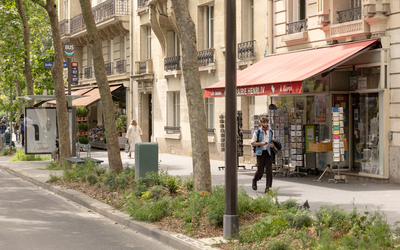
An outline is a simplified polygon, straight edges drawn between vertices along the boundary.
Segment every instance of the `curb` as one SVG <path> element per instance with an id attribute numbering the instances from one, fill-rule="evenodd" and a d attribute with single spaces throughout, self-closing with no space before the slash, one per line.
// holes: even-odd
<path id="1" fill-rule="evenodd" d="M 132 220 L 129 217 L 126 213 L 119 211 L 108 205 L 79 192 L 71 189 L 66 189 L 51 185 L 37 180 L 31 177 L 26 173 L 24 171 L 12 169 L 10 167 L 0 166 L 0 169 L 3 169 L 12 175 L 18 177 L 44 189 L 48 190 L 85 207 L 99 214 L 127 227 L 161 242 L 167 245 L 180 250 L 188 250 L 211 249 L 217 250 L 220 248 L 215 248 L 200 241 L 182 234 L 174 233 L 167 231 L 160 230 L 151 224 Z"/>

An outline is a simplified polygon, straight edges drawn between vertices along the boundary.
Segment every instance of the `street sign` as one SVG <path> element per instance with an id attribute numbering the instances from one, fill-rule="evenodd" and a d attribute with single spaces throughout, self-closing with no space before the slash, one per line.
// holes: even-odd
<path id="1" fill-rule="evenodd" d="M 63 46 L 64 52 L 68 57 L 72 57 L 74 53 L 75 49 L 74 43 L 72 42 L 65 42 Z"/>
<path id="2" fill-rule="evenodd" d="M 68 63 L 67 62 L 63 62 L 63 68 L 67 68 L 68 67 Z"/>
<path id="3" fill-rule="evenodd" d="M 71 64 L 72 68 L 71 66 L 72 75 L 71 80 L 71 84 L 78 84 L 79 78 L 78 62 L 72 62 Z"/>
<path id="4" fill-rule="evenodd" d="M 52 68 L 54 63 L 55 62 L 44 62 L 44 68 Z"/>

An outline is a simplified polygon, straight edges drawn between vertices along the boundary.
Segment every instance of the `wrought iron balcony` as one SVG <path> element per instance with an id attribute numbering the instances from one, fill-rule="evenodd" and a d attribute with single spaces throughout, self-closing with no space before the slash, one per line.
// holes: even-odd
<path id="1" fill-rule="evenodd" d="M 120 60 L 116 62 L 116 71 L 118 74 L 125 73 L 126 71 L 126 60 Z"/>
<path id="2" fill-rule="evenodd" d="M 245 59 L 255 57 L 254 48 L 255 39 L 251 41 L 243 42 L 238 44 L 238 59 Z"/>
<path id="3" fill-rule="evenodd" d="M 105 63 L 105 70 L 107 75 L 113 75 L 113 70 L 114 72 L 113 67 L 113 62 L 108 62 L 110 63 Z"/>
<path id="4" fill-rule="evenodd" d="M 84 69 L 84 75 L 85 79 L 89 79 L 92 78 L 92 67 L 88 67 Z"/>
<path id="5" fill-rule="evenodd" d="M 180 56 L 174 56 L 172 57 L 168 57 L 164 59 L 164 69 L 165 71 L 172 70 L 180 70 Z"/>
<path id="6" fill-rule="evenodd" d="M 138 8 L 142 8 L 143 7 L 148 6 L 148 5 L 150 1 L 151 0 L 138 0 Z"/>
<path id="7" fill-rule="evenodd" d="M 198 63 L 199 67 L 204 66 L 206 66 L 211 63 L 214 63 L 214 53 L 215 49 L 212 48 L 201 51 L 199 51 L 197 52 L 198 58 Z"/>
<path id="8" fill-rule="evenodd" d="M 303 19 L 305 20 L 301 20 L 294 22 L 285 24 L 287 25 L 287 34 L 291 34 L 296 33 L 303 32 L 307 30 L 307 23 L 306 25 L 307 19 Z"/>
<path id="9" fill-rule="evenodd" d="M 361 7 L 362 6 L 346 10 L 341 11 L 337 11 L 338 15 L 338 22 L 341 23 L 349 22 L 357 20 L 361 20 L 361 11 L 362 11 Z"/>
<path id="10" fill-rule="evenodd" d="M 70 31 L 69 33 L 69 20 L 67 19 L 65 19 L 59 22 L 61 36 L 69 35 Z"/>
<path id="11" fill-rule="evenodd" d="M 96 24 L 103 21 L 111 18 L 116 16 L 129 15 L 129 0 L 108 0 L 92 8 L 93 13 Z M 72 34 L 82 30 L 86 28 L 83 18 L 82 14 L 79 14 L 71 19 L 71 25 L 70 29 Z"/>

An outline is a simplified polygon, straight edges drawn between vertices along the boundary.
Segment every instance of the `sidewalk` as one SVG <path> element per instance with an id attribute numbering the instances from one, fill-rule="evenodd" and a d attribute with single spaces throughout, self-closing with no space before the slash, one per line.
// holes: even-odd
<path id="1" fill-rule="evenodd" d="M 309 176 L 304 178 L 292 177 L 274 177 L 272 189 L 279 188 L 278 195 L 279 202 L 292 198 L 297 199 L 301 204 L 307 199 L 313 211 L 324 205 L 337 205 L 349 212 L 353 209 L 353 204 L 359 211 L 374 211 L 379 207 L 387 216 L 387 220 L 391 225 L 400 220 L 400 185 L 394 184 L 380 184 L 350 180 L 346 183 L 328 183 L 328 177 L 322 177 L 323 182 L 316 182 L 312 180 L 320 176 Z M 0 167 L 19 177 L 65 197 L 107 217 L 163 242 L 179 249 L 204 249 L 211 248 L 204 245 L 203 241 L 190 238 L 182 235 L 160 231 L 145 223 L 131 221 L 126 214 L 115 210 L 107 205 L 92 199 L 73 190 L 69 190 L 53 187 L 45 183 L 49 178 L 49 174 L 62 175 L 62 171 L 39 170 L 46 167 L 49 161 L 41 162 L 9 162 L 9 157 L 0 157 Z M 186 178 L 192 171 L 192 161 L 191 157 L 180 156 L 168 154 L 159 154 L 159 168 L 172 174 Z M 251 182 L 255 172 L 250 165 L 245 165 L 246 169 L 238 168 L 238 185 L 244 188 L 250 196 L 255 197 L 264 195 L 265 183 L 265 177 L 258 184 L 258 191 L 252 191 Z M 217 168 L 224 165 L 224 161 L 211 161 L 212 185 L 225 184 L 225 171 Z M 108 167 L 107 150 L 92 149 L 91 157 L 104 160 L 101 166 Z M 121 156 L 124 166 L 133 167 L 135 160 L 127 158 L 127 154 L 121 151 Z M 83 151 L 81 157 L 86 155 Z M 16 145 L 21 148 L 21 143 Z"/>

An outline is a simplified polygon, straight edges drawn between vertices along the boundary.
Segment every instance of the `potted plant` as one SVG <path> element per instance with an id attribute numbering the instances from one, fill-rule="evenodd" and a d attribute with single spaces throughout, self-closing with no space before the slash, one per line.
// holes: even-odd
<path id="1" fill-rule="evenodd" d="M 88 144 L 89 143 L 89 139 L 88 136 L 84 135 L 79 137 L 79 142 L 82 144 Z"/>
<path id="2" fill-rule="evenodd" d="M 76 106 L 76 112 L 77 120 L 81 120 L 81 115 L 82 117 L 81 113 L 81 109 L 79 105 L 77 108 Z"/>
<path id="3" fill-rule="evenodd" d="M 83 120 L 87 120 L 87 116 L 89 115 L 89 109 L 83 106 L 81 106 L 81 115 L 83 118 Z"/>

